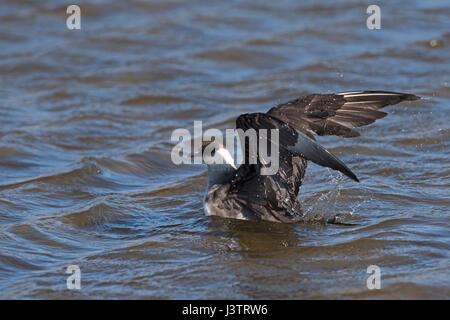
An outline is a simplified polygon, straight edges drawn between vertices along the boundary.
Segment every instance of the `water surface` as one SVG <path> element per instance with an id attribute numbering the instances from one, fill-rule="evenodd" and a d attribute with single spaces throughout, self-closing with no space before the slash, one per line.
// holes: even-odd
<path id="1" fill-rule="evenodd" d="M 324 2 L 287 0 L 279 2 L 229 1 L 77 1 L 82 11 L 81 31 L 66 29 L 66 1 L 21 1 L 5 0 L 0 5 L 0 298 L 73 298 L 197 298 L 290 299 L 319 298 L 449 298 L 450 117 L 450 7 L 448 1 L 412 1 L 406 6 L 392 1 L 379 3 L 382 13 L 382 30 L 366 29 L 366 7 L 372 3 L 361 1 Z M 300 195 L 308 220 L 294 225 L 233 221 L 203 216 L 202 200 L 207 177 L 204 165 L 176 166 L 170 162 L 171 134 L 175 128 L 193 129 L 193 120 L 202 120 L 205 128 L 231 128 L 240 113 L 264 111 L 277 104 L 307 93 L 327 93 L 362 89 L 402 91 L 422 96 L 422 100 L 385 108 L 389 116 L 361 129 L 361 137 L 350 139 L 323 137 L 318 140 L 339 157 L 362 179 L 360 185 L 330 170 L 310 164 Z M 81 266 L 81 291 L 67 290 L 65 268 L 73 264 Z M 382 276 L 382 290 L 367 290 L 367 266 L 379 265 Z M 348 227 L 324 225 L 323 218 L 335 216 L 357 225 Z"/>

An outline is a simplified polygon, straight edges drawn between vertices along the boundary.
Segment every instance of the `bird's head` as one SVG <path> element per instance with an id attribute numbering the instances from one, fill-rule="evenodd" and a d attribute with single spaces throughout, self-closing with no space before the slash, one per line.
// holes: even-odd
<path id="1" fill-rule="evenodd" d="M 233 157 L 224 145 L 219 142 L 215 140 L 203 140 L 201 150 L 197 151 L 197 156 L 201 151 L 203 162 L 209 166 L 214 165 L 228 165 L 236 169 L 235 163 Z"/>

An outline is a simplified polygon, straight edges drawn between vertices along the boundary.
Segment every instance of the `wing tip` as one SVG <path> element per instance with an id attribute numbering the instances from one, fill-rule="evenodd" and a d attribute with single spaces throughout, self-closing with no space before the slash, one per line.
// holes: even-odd
<path id="1" fill-rule="evenodd" d="M 413 94 L 396 92 L 390 91 L 380 91 L 368 90 L 364 90 L 362 91 L 358 91 L 340 92 L 335 94 L 340 95 L 346 97 L 354 97 L 370 95 L 384 95 L 382 94 L 388 95 L 399 96 L 402 100 L 413 101 L 421 99 L 421 97 Z"/>
<path id="2" fill-rule="evenodd" d="M 411 101 L 420 100 L 421 98 L 422 97 L 412 94 L 405 94 L 405 96 L 404 100 Z"/>
<path id="3" fill-rule="evenodd" d="M 360 180 L 358 178 L 349 168 L 345 167 L 348 170 L 343 171 L 339 170 L 340 171 L 346 175 L 348 177 L 356 182 L 358 182 L 359 184 Z"/>

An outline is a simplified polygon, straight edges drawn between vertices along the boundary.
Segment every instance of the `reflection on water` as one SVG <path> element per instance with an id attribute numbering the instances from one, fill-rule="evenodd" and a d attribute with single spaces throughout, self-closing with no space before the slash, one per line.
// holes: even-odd
<path id="1" fill-rule="evenodd" d="M 8 0 L 0 5 L 0 289 L 3 298 L 449 298 L 449 175 L 450 40 L 449 7 L 447 1 L 415 2 L 405 7 L 390 1 L 381 3 L 383 29 L 374 31 L 366 29 L 366 3 L 355 1 L 321 3 L 288 0 L 277 3 L 182 1 L 79 2 L 82 12 L 82 30 L 66 29 L 66 3 L 56 0 L 41 2 Z M 403 91 L 423 96 L 421 101 L 386 108 L 390 115 L 361 130 L 361 137 L 350 139 L 323 137 L 319 142 L 343 159 L 362 181 L 358 185 L 335 172 L 310 164 L 300 193 L 306 221 L 293 225 L 243 222 L 206 217 L 201 204 L 206 181 L 206 167 L 194 165 L 175 166 L 170 162 L 171 132 L 178 127 L 192 130 L 194 120 L 202 120 L 205 127 L 230 128 L 240 113 L 268 110 L 271 106 L 306 93 L 346 91 L 363 89 Z M 74 263 L 82 268 L 81 291 L 67 291 L 65 269 Z M 367 267 L 373 264 L 381 266 L 382 290 L 366 289 Z M 335 216 L 353 226 L 325 225 L 325 219 Z"/>

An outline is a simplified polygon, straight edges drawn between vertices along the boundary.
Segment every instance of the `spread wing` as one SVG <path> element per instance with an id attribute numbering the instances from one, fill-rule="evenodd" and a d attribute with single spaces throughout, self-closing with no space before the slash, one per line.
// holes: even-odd
<path id="1" fill-rule="evenodd" d="M 244 157 L 244 164 L 240 165 L 231 183 L 224 205 L 228 206 L 236 211 L 241 212 L 245 219 L 254 220 L 264 220 L 282 222 L 291 222 L 298 212 L 294 210 L 298 192 L 306 167 L 306 160 L 294 154 L 286 148 L 277 146 L 278 154 L 274 154 L 278 161 L 278 169 L 274 175 L 262 175 L 261 170 L 274 164 L 265 162 L 258 156 L 255 164 L 249 164 L 249 141 L 241 139 L 241 147 L 245 146 Z M 255 129 L 257 136 L 261 129 L 273 129 L 279 129 L 279 142 L 287 145 L 295 145 L 295 137 L 291 136 L 292 129 L 283 122 L 266 114 L 257 113 L 253 114 L 245 114 L 238 117 L 236 121 L 236 128 L 245 131 L 249 129 Z M 269 154 L 277 151 L 269 150 Z M 258 141 L 258 149 L 261 141 Z"/>
<path id="2" fill-rule="evenodd" d="M 287 123 L 292 127 L 309 135 L 333 135 L 345 137 L 355 137 L 361 135 L 352 128 L 370 124 L 376 120 L 385 117 L 388 113 L 378 110 L 388 105 L 393 105 L 405 101 L 410 101 L 420 99 L 420 97 L 410 94 L 382 91 L 361 91 L 359 92 L 347 92 L 332 94 L 311 94 L 279 105 L 269 110 L 268 114 L 277 118 Z"/>
<path id="3" fill-rule="evenodd" d="M 236 121 L 236 128 L 245 131 L 253 128 L 260 137 L 260 130 L 267 130 L 268 139 L 278 150 L 278 158 L 281 160 L 290 160 L 294 155 L 314 162 L 317 164 L 337 170 L 343 173 L 355 181 L 359 182 L 355 174 L 342 162 L 335 156 L 325 149 L 312 138 L 300 131 L 292 127 L 286 123 L 268 114 L 260 113 L 255 113 L 251 114 L 240 115 Z M 245 145 L 245 159 L 247 164 L 249 157 L 249 140 L 242 141 L 241 137 L 241 145 Z M 257 155 L 258 165 L 265 168 L 272 164 L 259 157 L 259 151 Z M 278 137 L 273 137 L 269 134 L 274 128 L 278 133 Z M 262 141 L 258 139 L 258 151 L 260 150 Z"/>
<path id="4" fill-rule="evenodd" d="M 236 121 L 236 127 L 243 130 L 254 129 L 259 137 L 261 129 L 267 130 L 267 134 L 270 141 L 267 144 L 272 160 L 278 161 L 278 170 L 273 174 L 266 175 L 261 172 L 274 164 L 259 156 L 259 151 L 261 147 L 261 140 L 258 140 L 256 163 L 249 164 L 250 156 L 249 139 L 241 140 L 241 145 L 245 146 L 244 155 L 245 163 L 240 166 L 231 182 L 228 201 L 232 202 L 244 214 L 248 213 L 246 218 L 251 219 L 255 212 L 265 216 L 265 220 L 269 219 L 276 220 L 290 219 L 290 215 L 296 214 L 292 210 L 295 206 L 296 199 L 306 167 L 306 160 L 341 171 L 354 180 L 358 181 L 355 175 L 337 158 L 311 138 L 280 120 L 267 114 L 259 113 L 240 115 Z M 278 137 L 270 135 L 270 129 L 277 129 Z M 271 151 L 272 142 L 275 147 Z"/>
<path id="5" fill-rule="evenodd" d="M 247 220 L 260 219 L 272 221 L 292 222 L 297 212 L 296 199 L 305 171 L 308 160 L 327 167 L 340 171 L 352 179 L 358 181 L 356 175 L 336 157 L 321 146 L 314 140 L 313 135 L 335 135 L 345 137 L 354 137 L 360 134 L 352 128 L 369 124 L 387 115 L 379 109 L 385 106 L 398 103 L 405 100 L 416 100 L 420 97 L 409 94 L 391 92 L 364 91 L 321 95 L 315 94 L 306 96 L 274 107 L 266 114 L 262 113 L 240 115 L 236 121 L 236 128 L 244 130 L 255 129 L 258 134 L 261 129 L 278 129 L 279 137 L 277 141 L 279 165 L 278 171 L 271 175 L 261 175 L 262 169 L 272 165 L 258 156 L 253 164 L 244 164 L 240 166 L 230 184 L 225 186 L 218 186 L 218 192 L 224 192 L 225 196 L 221 197 L 221 206 L 227 207 L 228 211 L 240 212 Z M 248 140 L 241 141 L 241 146 L 245 146 L 244 159 L 246 163 L 250 160 Z M 270 134 L 270 141 L 275 141 Z"/>

